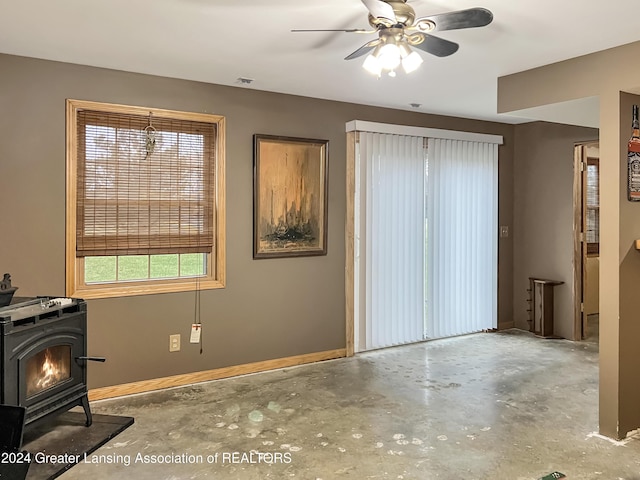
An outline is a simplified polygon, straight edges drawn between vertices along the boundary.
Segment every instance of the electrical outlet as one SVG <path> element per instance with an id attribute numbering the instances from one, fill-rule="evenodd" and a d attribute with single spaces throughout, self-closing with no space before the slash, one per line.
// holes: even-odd
<path id="1" fill-rule="evenodd" d="M 173 334 L 175 335 L 170 335 L 169 340 L 169 351 L 171 352 L 175 352 L 180 351 L 181 335 L 179 334 Z"/>

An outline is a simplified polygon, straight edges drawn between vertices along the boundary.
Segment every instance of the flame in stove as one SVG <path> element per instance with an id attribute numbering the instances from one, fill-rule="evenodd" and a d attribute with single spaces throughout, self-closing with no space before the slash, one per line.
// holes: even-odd
<path id="1" fill-rule="evenodd" d="M 38 394 L 38 393 L 53 387 L 69 378 L 71 373 L 70 366 L 71 350 L 69 345 L 61 345 L 48 348 L 39 352 L 28 360 L 27 364 L 25 381 L 27 397 Z"/>
<path id="2" fill-rule="evenodd" d="M 43 363 L 41 373 L 36 385 L 39 389 L 44 389 L 57 382 L 60 376 L 60 370 L 56 366 L 51 360 L 50 354 L 47 349 L 45 356 L 45 360 Z"/>

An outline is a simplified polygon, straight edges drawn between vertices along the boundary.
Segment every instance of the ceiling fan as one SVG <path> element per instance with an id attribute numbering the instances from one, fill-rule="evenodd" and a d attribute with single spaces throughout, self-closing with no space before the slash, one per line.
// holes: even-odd
<path id="1" fill-rule="evenodd" d="M 369 11 L 368 20 L 374 30 L 354 29 L 292 30 L 292 32 L 336 32 L 378 34 L 377 38 L 366 43 L 345 58 L 346 61 L 368 54 L 362 67 L 379 77 L 383 71 L 395 77 L 395 71 L 401 64 L 406 73 L 416 70 L 422 62 L 422 57 L 411 46 L 439 57 L 446 57 L 456 52 L 459 47 L 457 43 L 432 35 L 431 32 L 487 26 L 493 19 L 493 15 L 489 10 L 482 8 L 473 8 L 417 18 L 414 9 L 404 0 L 361 0 Z"/>

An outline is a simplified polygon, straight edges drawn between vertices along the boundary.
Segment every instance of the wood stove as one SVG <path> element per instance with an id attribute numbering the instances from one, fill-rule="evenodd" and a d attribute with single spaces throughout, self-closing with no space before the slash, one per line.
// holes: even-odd
<path id="1" fill-rule="evenodd" d="M 103 360 L 86 356 L 87 343 L 86 338 L 86 301 L 79 299 L 39 297 L 15 303 L 0 309 L 0 356 L 2 362 L 0 366 L 0 404 L 22 406 L 26 408 L 25 424 L 33 423 L 53 414 L 81 405 L 86 415 L 86 426 L 92 425 L 92 417 L 87 396 L 86 360 Z"/>

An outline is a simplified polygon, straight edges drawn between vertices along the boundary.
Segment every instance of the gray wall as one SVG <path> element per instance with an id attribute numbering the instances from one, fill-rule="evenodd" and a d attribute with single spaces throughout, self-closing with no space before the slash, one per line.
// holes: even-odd
<path id="1" fill-rule="evenodd" d="M 510 226 L 512 213 L 513 126 L 385 109 L 278 94 L 4 55 L 0 55 L 0 191 L 4 200 L 0 215 L 3 245 L 0 251 L 0 272 L 10 272 L 20 295 L 65 295 L 65 98 L 69 98 L 218 114 L 227 117 L 227 289 L 201 292 L 204 352 L 186 342 L 194 314 L 194 293 L 175 293 L 88 301 L 89 323 L 89 354 L 108 357 L 106 364 L 91 364 L 89 374 L 91 388 L 118 384 L 345 347 L 344 253 L 346 122 L 355 119 L 504 135 L 505 145 L 500 148 L 500 224 Z M 329 177 L 328 254 L 322 257 L 252 260 L 252 135 L 256 133 L 329 139 Z M 512 238 L 500 240 L 499 299 L 499 322 L 504 325 L 512 321 Z M 180 332 L 183 339 L 182 352 L 168 353 L 168 336 Z"/>
<path id="2" fill-rule="evenodd" d="M 536 122 L 517 126 L 515 136 L 514 189 L 514 261 L 513 265 L 514 285 L 514 316 L 517 328 L 528 329 L 527 294 L 530 276 L 562 281 L 563 285 L 555 287 L 554 296 L 555 313 L 554 317 L 555 334 L 569 339 L 573 338 L 574 322 L 572 289 L 573 277 L 573 151 L 575 142 L 598 140 L 598 130 L 543 122 Z"/>

